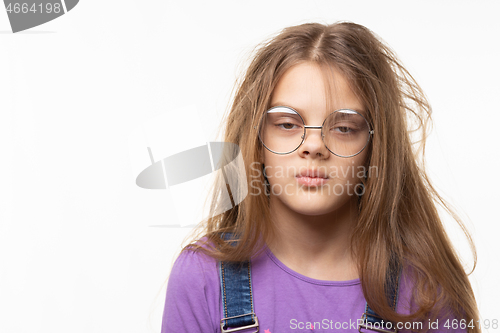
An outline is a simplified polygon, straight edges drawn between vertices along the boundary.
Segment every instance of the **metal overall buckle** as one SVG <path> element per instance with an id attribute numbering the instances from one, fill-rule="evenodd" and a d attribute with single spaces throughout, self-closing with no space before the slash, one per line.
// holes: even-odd
<path id="1" fill-rule="evenodd" d="M 245 314 L 221 319 L 221 323 L 220 324 L 222 333 L 236 332 L 237 331 L 254 328 L 257 328 L 257 330 L 251 333 L 255 333 L 259 332 L 259 324 L 258 319 L 255 313 L 247 313 L 249 314 Z M 247 315 L 251 315 L 255 322 L 253 324 L 239 327 L 230 329 L 225 329 L 224 326 L 224 320 L 226 320 L 240 317 L 249 316 Z"/>
<path id="2" fill-rule="evenodd" d="M 364 328 L 366 330 L 375 331 L 385 333 L 397 333 L 398 331 L 397 327 L 396 327 L 392 330 L 385 329 L 381 327 L 374 327 L 373 323 L 372 325 L 364 324 L 368 322 L 367 318 L 367 314 L 368 313 L 364 312 L 361 318 L 363 323 L 359 325 L 358 331 L 361 333 L 365 333 L 360 329 Z M 378 316 L 370 314 L 371 317 L 376 317 L 382 319 L 384 319 L 379 316 Z"/>

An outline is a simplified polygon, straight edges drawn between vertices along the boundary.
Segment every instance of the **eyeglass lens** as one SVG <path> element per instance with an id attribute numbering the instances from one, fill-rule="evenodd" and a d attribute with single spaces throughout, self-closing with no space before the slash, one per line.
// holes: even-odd
<path id="1" fill-rule="evenodd" d="M 366 147 L 370 137 L 370 129 L 367 121 L 362 115 L 355 111 L 347 109 L 342 109 L 334 112 L 328 115 L 323 124 L 321 132 L 324 143 L 330 152 L 341 157 L 348 157 L 356 155 Z M 259 127 L 259 138 L 266 148 L 272 152 L 279 154 L 285 154 L 290 153 L 297 149 L 303 142 L 306 134 L 306 129 L 302 117 L 293 109 L 286 107 L 273 107 L 264 114 Z M 309 131 L 320 129 L 308 129 Z"/>

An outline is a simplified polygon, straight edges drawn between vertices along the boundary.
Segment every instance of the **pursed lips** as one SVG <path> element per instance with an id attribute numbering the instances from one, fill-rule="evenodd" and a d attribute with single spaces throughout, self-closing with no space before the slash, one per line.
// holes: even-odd
<path id="1" fill-rule="evenodd" d="M 308 169 L 300 172 L 295 176 L 299 184 L 307 186 L 320 186 L 324 184 L 328 181 L 329 177 L 323 172 L 319 170 L 312 169 Z"/>

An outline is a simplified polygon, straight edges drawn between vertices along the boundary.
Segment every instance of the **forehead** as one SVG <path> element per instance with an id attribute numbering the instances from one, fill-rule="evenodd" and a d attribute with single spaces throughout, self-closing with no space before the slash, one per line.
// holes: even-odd
<path id="1" fill-rule="evenodd" d="M 270 107 L 282 105 L 292 107 L 306 117 L 315 115 L 322 116 L 339 109 L 346 108 L 357 111 L 364 115 L 365 111 L 362 102 L 353 92 L 344 76 L 338 70 L 333 67 L 326 69 L 319 66 L 318 64 L 310 62 L 304 62 L 292 67 L 283 74 L 276 86 L 271 97 L 271 103 Z"/>

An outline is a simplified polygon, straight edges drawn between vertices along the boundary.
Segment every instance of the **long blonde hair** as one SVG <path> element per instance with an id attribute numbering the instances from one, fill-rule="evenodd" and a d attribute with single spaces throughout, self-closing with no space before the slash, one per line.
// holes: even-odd
<path id="1" fill-rule="evenodd" d="M 458 217 L 430 183 L 424 167 L 425 140 L 430 122 L 431 109 L 422 90 L 390 49 L 371 31 L 361 25 L 346 22 L 329 25 L 310 23 L 287 28 L 258 48 L 242 80 L 237 86 L 225 127 L 224 141 L 237 144 L 241 149 L 248 183 L 258 177 L 264 185 L 263 173 L 256 175 L 252 163 L 260 161 L 263 148 L 258 139 L 258 121 L 270 105 L 271 95 L 278 81 L 287 70 L 300 62 L 307 61 L 316 63 L 326 69 L 333 66 L 343 74 L 350 84 L 351 88 L 365 105 L 368 120 L 377 134 L 371 143 L 368 165 L 377 167 L 378 175 L 365 181 L 365 192 L 359 204 L 359 217 L 351 237 L 353 253 L 357 261 L 364 296 L 374 311 L 386 319 L 395 322 L 428 318 L 446 308 L 459 318 L 477 321 L 479 317 L 476 303 L 468 277 L 445 231 L 436 207 L 440 204 L 457 221 L 468 239 L 476 263 L 475 247 L 469 234 Z M 238 205 L 222 214 L 208 219 L 194 239 L 204 236 L 204 241 L 190 244 L 183 249 L 200 250 L 218 260 L 244 261 L 259 253 L 263 244 L 273 239 L 276 232 L 269 218 L 269 199 L 260 188 L 250 185 L 247 197 Z M 386 300 L 385 283 L 390 261 L 395 258 L 399 262 L 412 267 L 414 285 L 412 297 L 420 309 L 409 316 L 403 316 L 394 312 Z M 219 235 L 224 232 L 234 232 L 239 240 L 235 247 L 222 241 Z M 219 198 L 221 189 L 215 189 L 213 198 Z M 480 332 L 477 328 L 468 328 L 469 332 Z M 211 208 L 216 209 L 217 203 L 215 199 Z"/>

